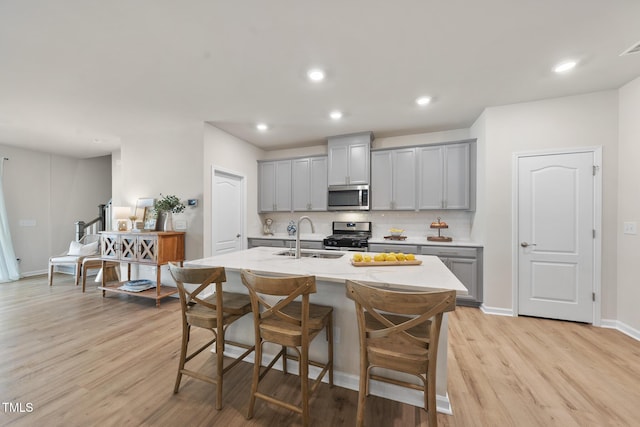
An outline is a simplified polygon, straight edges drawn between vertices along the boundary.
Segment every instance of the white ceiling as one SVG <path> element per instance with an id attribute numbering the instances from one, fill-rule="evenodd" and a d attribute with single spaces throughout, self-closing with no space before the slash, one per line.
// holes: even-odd
<path id="1" fill-rule="evenodd" d="M 317 144 L 332 135 L 371 130 L 378 137 L 470 127 L 485 107 L 618 88 L 640 75 L 640 53 L 621 57 L 620 53 L 640 40 L 640 0 L 326 0 L 322 1 L 266 0 L 223 1 L 219 0 L 0 0 L 0 143 L 85 158 L 109 153 L 132 135 L 150 130 L 172 129 L 206 121 L 257 146 L 268 149 Z M 554 64 L 570 57 L 580 62 L 570 75 L 556 75 L 550 71 Z M 328 75 L 326 81 L 315 85 L 305 78 L 308 67 L 323 67 Z M 427 108 L 417 108 L 413 99 L 425 93 L 435 98 Z M 346 115 L 339 123 L 327 118 L 332 109 L 342 109 Z M 254 128 L 257 121 L 269 123 L 271 130 L 261 133 Z"/>

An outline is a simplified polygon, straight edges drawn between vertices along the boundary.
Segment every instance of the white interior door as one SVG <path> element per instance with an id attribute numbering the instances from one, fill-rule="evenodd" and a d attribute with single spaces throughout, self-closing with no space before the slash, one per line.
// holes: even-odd
<path id="1" fill-rule="evenodd" d="M 212 231 L 213 255 L 236 251 L 243 249 L 244 233 L 244 220 L 245 216 L 244 209 L 244 178 L 217 170 L 214 170 L 213 176 L 212 195 Z"/>
<path id="2" fill-rule="evenodd" d="M 530 156 L 518 158 L 518 314 L 593 323 L 594 261 L 594 152 L 574 153 Z"/>

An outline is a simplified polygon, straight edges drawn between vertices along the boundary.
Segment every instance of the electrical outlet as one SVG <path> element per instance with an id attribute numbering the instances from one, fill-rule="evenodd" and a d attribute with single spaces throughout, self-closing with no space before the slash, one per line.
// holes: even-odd
<path id="1" fill-rule="evenodd" d="M 334 343 L 340 343 L 340 328 L 334 325 L 333 336 Z"/>
<path id="2" fill-rule="evenodd" d="M 637 223 L 635 222 L 624 222 L 623 227 L 623 232 L 624 234 L 635 235 L 637 234 Z"/>

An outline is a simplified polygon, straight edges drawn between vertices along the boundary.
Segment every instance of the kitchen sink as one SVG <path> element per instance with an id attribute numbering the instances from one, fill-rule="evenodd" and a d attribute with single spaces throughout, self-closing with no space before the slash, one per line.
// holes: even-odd
<path id="1" fill-rule="evenodd" d="M 319 251 L 301 250 L 301 257 L 308 258 L 315 258 L 334 259 L 341 258 L 345 253 L 326 251 Z M 276 253 L 276 255 L 285 256 L 295 257 L 295 250 L 287 250 L 280 252 Z"/>

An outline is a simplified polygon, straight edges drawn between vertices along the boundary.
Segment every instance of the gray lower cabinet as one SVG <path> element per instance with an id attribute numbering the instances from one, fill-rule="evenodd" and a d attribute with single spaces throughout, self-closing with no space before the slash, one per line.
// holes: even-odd
<path id="1" fill-rule="evenodd" d="M 443 263 L 449 268 L 468 290 L 468 295 L 457 297 L 457 304 L 460 305 L 477 307 L 481 305 L 483 297 L 482 275 L 482 256 L 483 252 L 482 248 L 441 247 L 437 246 L 421 246 L 421 254 L 438 256 Z"/>
<path id="2" fill-rule="evenodd" d="M 259 247 L 259 246 L 266 247 L 287 247 L 285 244 L 285 240 L 281 239 L 270 239 L 248 238 L 248 248 Z"/>
<path id="3" fill-rule="evenodd" d="M 270 239 L 252 238 L 248 238 L 248 248 L 258 247 L 259 246 L 266 247 L 291 248 L 295 247 L 295 240 L 283 239 Z M 301 240 L 301 249 L 324 249 L 323 242 L 321 241 Z"/>

